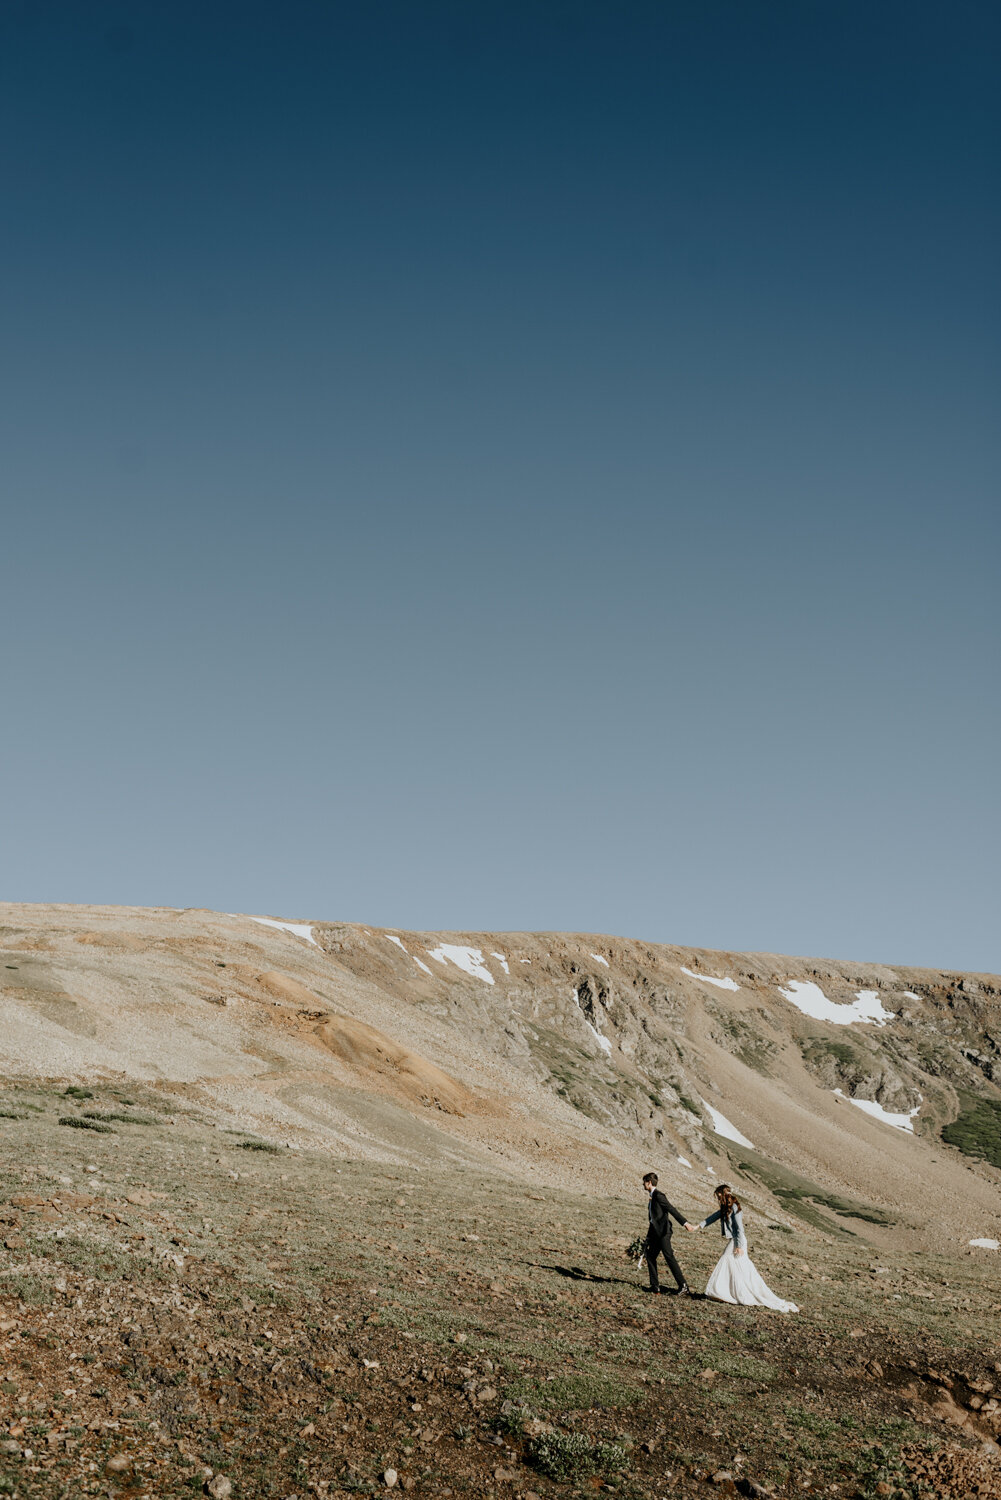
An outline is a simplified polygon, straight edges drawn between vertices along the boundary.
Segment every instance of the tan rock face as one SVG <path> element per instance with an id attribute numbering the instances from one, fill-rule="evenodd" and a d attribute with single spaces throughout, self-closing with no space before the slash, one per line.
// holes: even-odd
<path id="1" fill-rule="evenodd" d="M 446 1114 L 463 1115 L 473 1104 L 473 1095 L 470 1091 L 420 1055 L 398 1044 L 371 1026 L 343 1015 L 330 1015 L 317 1026 L 316 1033 L 326 1047 L 354 1069 L 386 1080 L 408 1099 L 424 1107 L 440 1110 Z"/>

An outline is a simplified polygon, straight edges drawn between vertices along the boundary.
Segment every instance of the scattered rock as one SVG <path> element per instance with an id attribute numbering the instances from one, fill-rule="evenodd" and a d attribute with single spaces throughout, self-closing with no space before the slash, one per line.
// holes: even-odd
<path id="1" fill-rule="evenodd" d="M 107 1461 L 105 1467 L 106 1471 L 112 1473 L 122 1473 L 128 1470 L 131 1465 L 131 1459 L 129 1455 L 125 1453 L 120 1453 L 111 1456 Z"/>
<path id="2" fill-rule="evenodd" d="M 396 1470 L 392 1468 L 387 1468 L 384 1472 L 382 1476 L 383 1481 L 387 1488 L 393 1488 L 397 1483 L 398 1476 Z"/>
<path id="3" fill-rule="evenodd" d="M 232 1492 L 232 1484 L 227 1476 L 220 1474 L 216 1474 L 206 1482 L 205 1489 L 207 1494 L 214 1500 L 228 1500 Z"/>

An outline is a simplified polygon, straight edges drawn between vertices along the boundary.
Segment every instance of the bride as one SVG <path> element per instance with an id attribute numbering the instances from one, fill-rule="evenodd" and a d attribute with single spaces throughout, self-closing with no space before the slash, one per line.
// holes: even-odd
<path id="1" fill-rule="evenodd" d="M 719 1221 L 726 1246 L 709 1279 L 706 1289 L 706 1296 L 723 1302 L 764 1307 L 783 1312 L 798 1312 L 798 1306 L 774 1296 L 747 1254 L 747 1242 L 743 1227 L 741 1205 L 729 1185 L 724 1183 L 714 1190 L 719 1209 L 698 1224 L 685 1224 L 687 1229 L 697 1231 Z"/>

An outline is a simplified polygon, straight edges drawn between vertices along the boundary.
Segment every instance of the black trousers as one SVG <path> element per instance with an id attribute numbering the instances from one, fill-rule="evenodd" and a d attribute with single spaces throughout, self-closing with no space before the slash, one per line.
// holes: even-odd
<path id="1" fill-rule="evenodd" d="M 662 1255 L 667 1269 L 673 1274 L 679 1289 L 687 1283 L 674 1255 L 672 1245 L 672 1239 L 669 1234 L 664 1240 L 653 1240 L 648 1238 L 645 1250 L 651 1290 L 659 1291 L 659 1283 L 657 1257 Z"/>

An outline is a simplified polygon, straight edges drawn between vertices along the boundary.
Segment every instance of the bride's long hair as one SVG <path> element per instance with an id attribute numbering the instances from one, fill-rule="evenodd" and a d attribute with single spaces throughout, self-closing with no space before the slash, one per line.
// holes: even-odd
<path id="1" fill-rule="evenodd" d="M 729 1184 L 723 1182 L 715 1190 L 715 1196 L 724 1212 L 728 1216 L 733 1212 L 741 1210 L 741 1205 Z"/>

